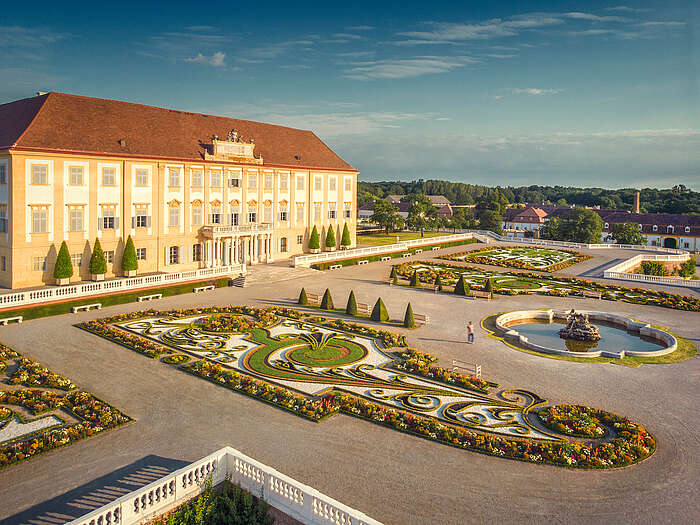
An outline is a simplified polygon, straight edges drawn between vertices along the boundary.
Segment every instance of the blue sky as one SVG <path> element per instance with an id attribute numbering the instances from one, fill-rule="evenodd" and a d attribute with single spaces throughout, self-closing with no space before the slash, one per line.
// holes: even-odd
<path id="1" fill-rule="evenodd" d="M 171 3 L 155 6 L 144 3 L 73 4 L 69 9 L 54 3 L 9 4 L 0 12 L 0 103 L 52 90 L 270 122 L 313 130 L 359 171 L 364 180 L 435 178 L 497 185 L 557 184 L 613 187 L 686 185 L 700 191 L 700 6 L 696 0 L 653 2 L 465 2 L 459 5 L 437 2 L 307 2 L 296 5 L 290 2 Z"/>

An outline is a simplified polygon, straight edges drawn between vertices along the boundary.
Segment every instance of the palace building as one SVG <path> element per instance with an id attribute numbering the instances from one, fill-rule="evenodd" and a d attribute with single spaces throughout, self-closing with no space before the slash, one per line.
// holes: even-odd
<path id="1" fill-rule="evenodd" d="M 328 229 L 332 228 L 339 244 L 346 223 L 355 244 L 357 171 L 339 157 L 312 132 L 263 123 L 172 110 L 131 103 L 50 92 L 0 106 L 0 285 L 10 288 L 30 287 L 54 282 L 53 267 L 60 244 L 66 240 L 74 267 L 73 281 L 90 279 L 88 263 L 95 240 L 99 238 L 107 260 L 107 278 L 121 275 L 121 257 L 126 237 L 131 236 L 137 251 L 139 273 L 174 272 L 217 266 L 260 263 L 289 258 L 307 251 L 311 231 L 316 225 L 323 246 Z"/>

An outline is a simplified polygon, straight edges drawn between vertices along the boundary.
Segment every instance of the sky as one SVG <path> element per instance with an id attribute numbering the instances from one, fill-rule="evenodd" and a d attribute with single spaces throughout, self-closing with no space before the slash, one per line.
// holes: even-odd
<path id="1" fill-rule="evenodd" d="M 700 4 L 697 0 L 617 3 L 590 1 L 406 2 L 219 2 L 150 4 L 122 2 L 88 3 L 8 3 L 0 12 L 0 104 L 33 95 L 36 91 L 58 91 L 279 124 L 311 130 L 361 173 L 361 180 L 441 179 L 486 185 L 560 185 L 616 187 L 669 187 L 679 183 L 700 191 Z"/>

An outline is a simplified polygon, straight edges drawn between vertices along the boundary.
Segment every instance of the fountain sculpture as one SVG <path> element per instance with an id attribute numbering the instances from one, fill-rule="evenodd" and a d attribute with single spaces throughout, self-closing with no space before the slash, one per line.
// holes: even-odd
<path id="1" fill-rule="evenodd" d="M 567 316 L 566 326 L 559 331 L 560 337 L 566 339 L 572 339 L 580 341 L 598 341 L 601 337 L 598 328 L 590 324 L 589 319 L 587 314 L 577 313 L 572 309 L 570 313 Z"/>

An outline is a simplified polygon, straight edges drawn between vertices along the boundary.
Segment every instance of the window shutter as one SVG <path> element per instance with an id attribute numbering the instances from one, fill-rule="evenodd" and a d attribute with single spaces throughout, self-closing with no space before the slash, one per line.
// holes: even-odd
<path id="1" fill-rule="evenodd" d="M 115 217 L 114 221 L 114 225 L 115 229 L 118 229 L 120 226 L 120 217 Z"/>
<path id="2" fill-rule="evenodd" d="M 150 228 L 152 223 L 151 216 L 148 216 L 147 219 L 147 227 L 149 227 Z"/>
<path id="3" fill-rule="evenodd" d="M 168 246 L 164 247 L 164 265 L 166 265 L 166 267 L 169 263 L 168 253 L 169 251 Z"/>
<path id="4" fill-rule="evenodd" d="M 98 216 L 97 225 L 98 230 L 102 230 L 103 228 L 103 220 L 100 216 L 99 218 Z"/>
<path id="5" fill-rule="evenodd" d="M 178 255 L 178 261 L 179 263 L 183 263 L 188 262 L 187 257 L 186 246 L 180 246 L 179 252 Z"/>
<path id="6" fill-rule="evenodd" d="M 131 228 L 134 229 L 135 229 L 135 217 L 131 217 Z"/>

